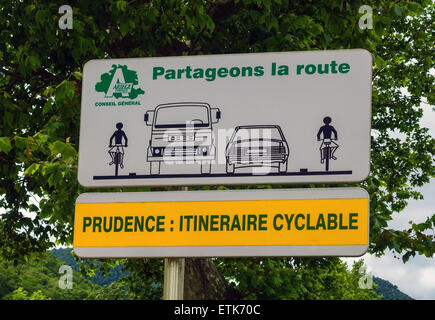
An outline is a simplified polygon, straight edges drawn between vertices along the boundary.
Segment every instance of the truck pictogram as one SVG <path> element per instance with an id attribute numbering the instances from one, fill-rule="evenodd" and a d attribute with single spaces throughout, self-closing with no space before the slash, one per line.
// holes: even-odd
<path id="1" fill-rule="evenodd" d="M 157 105 L 154 110 L 149 110 L 145 113 L 144 118 L 146 125 L 151 126 L 151 136 L 147 151 L 147 160 L 150 164 L 150 175 L 159 175 L 162 162 L 174 163 L 199 163 L 201 166 L 201 174 L 207 175 L 211 173 L 211 162 L 215 160 L 216 152 L 216 148 L 214 144 L 213 129 L 213 124 L 218 123 L 221 116 L 220 108 L 212 108 L 208 103 L 200 102 L 177 102 Z"/>

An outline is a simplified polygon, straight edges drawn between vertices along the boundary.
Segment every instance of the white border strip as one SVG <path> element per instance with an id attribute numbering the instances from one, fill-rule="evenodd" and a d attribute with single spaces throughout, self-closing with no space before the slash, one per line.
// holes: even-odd
<path id="1" fill-rule="evenodd" d="M 152 258 L 175 257 L 263 257 L 286 256 L 319 256 L 358 257 L 364 255 L 368 249 L 368 245 L 327 245 L 323 246 L 225 246 L 181 247 L 74 247 L 74 251 L 76 255 L 82 258 L 141 258 L 145 257 Z"/>
<path id="2" fill-rule="evenodd" d="M 285 200 L 308 199 L 336 199 L 369 198 L 368 192 L 364 189 L 355 187 L 349 188 L 315 188 L 281 189 L 253 189 L 245 190 L 222 190 L 176 191 L 150 192 L 132 192 L 100 193 L 83 193 L 77 198 L 76 203 L 112 203 L 135 202 L 167 202 L 190 201 L 226 201 L 249 200 Z"/>

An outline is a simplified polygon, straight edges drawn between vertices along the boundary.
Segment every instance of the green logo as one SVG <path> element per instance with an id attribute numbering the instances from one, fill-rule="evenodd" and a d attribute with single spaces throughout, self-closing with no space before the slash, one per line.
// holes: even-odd
<path id="1" fill-rule="evenodd" d="M 140 88 L 135 88 L 134 86 L 138 85 L 138 77 L 136 72 L 128 69 L 126 65 L 112 65 L 112 69 L 108 72 L 102 74 L 100 78 L 102 80 L 96 84 L 94 89 L 98 92 L 104 92 L 106 98 L 124 98 L 135 99 L 141 94 L 146 93 Z"/>

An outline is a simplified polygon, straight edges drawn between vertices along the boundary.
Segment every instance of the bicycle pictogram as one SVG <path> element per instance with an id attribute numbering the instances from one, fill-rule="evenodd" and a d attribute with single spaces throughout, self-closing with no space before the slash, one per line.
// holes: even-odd
<path id="1" fill-rule="evenodd" d="M 111 157 L 111 161 L 108 165 L 115 165 L 115 176 L 118 176 L 119 166 L 122 170 L 124 167 L 124 147 L 128 147 L 128 141 L 127 137 L 125 133 L 122 129 L 124 125 L 120 122 L 116 124 L 117 131 L 114 132 L 110 139 L 109 144 L 109 154 Z M 124 138 L 125 144 L 122 143 Z M 113 140 L 116 142 L 113 144 Z"/>
<path id="2" fill-rule="evenodd" d="M 321 164 L 325 163 L 325 171 L 329 171 L 329 163 L 330 159 L 337 160 L 334 154 L 340 145 L 331 140 L 338 140 L 338 136 L 337 132 L 334 127 L 330 125 L 332 119 L 328 116 L 323 119 L 325 125 L 320 128 L 317 134 L 317 140 L 322 142 L 320 148 L 319 147 L 320 152 Z M 321 139 L 322 133 L 323 135 L 323 139 Z"/>

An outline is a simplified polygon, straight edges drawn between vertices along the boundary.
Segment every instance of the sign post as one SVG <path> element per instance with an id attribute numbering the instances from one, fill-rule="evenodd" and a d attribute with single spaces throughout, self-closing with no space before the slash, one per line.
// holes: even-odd
<path id="1" fill-rule="evenodd" d="M 163 299 L 166 300 L 182 300 L 184 293 L 184 278 L 185 258 L 164 258 L 164 276 Z"/>
<path id="2" fill-rule="evenodd" d="M 185 258 L 164 258 L 164 276 L 163 299 L 166 300 L 182 300 L 184 296 L 184 285 L 185 263 Z M 184 186 L 181 190 L 188 191 L 188 187 Z"/>

